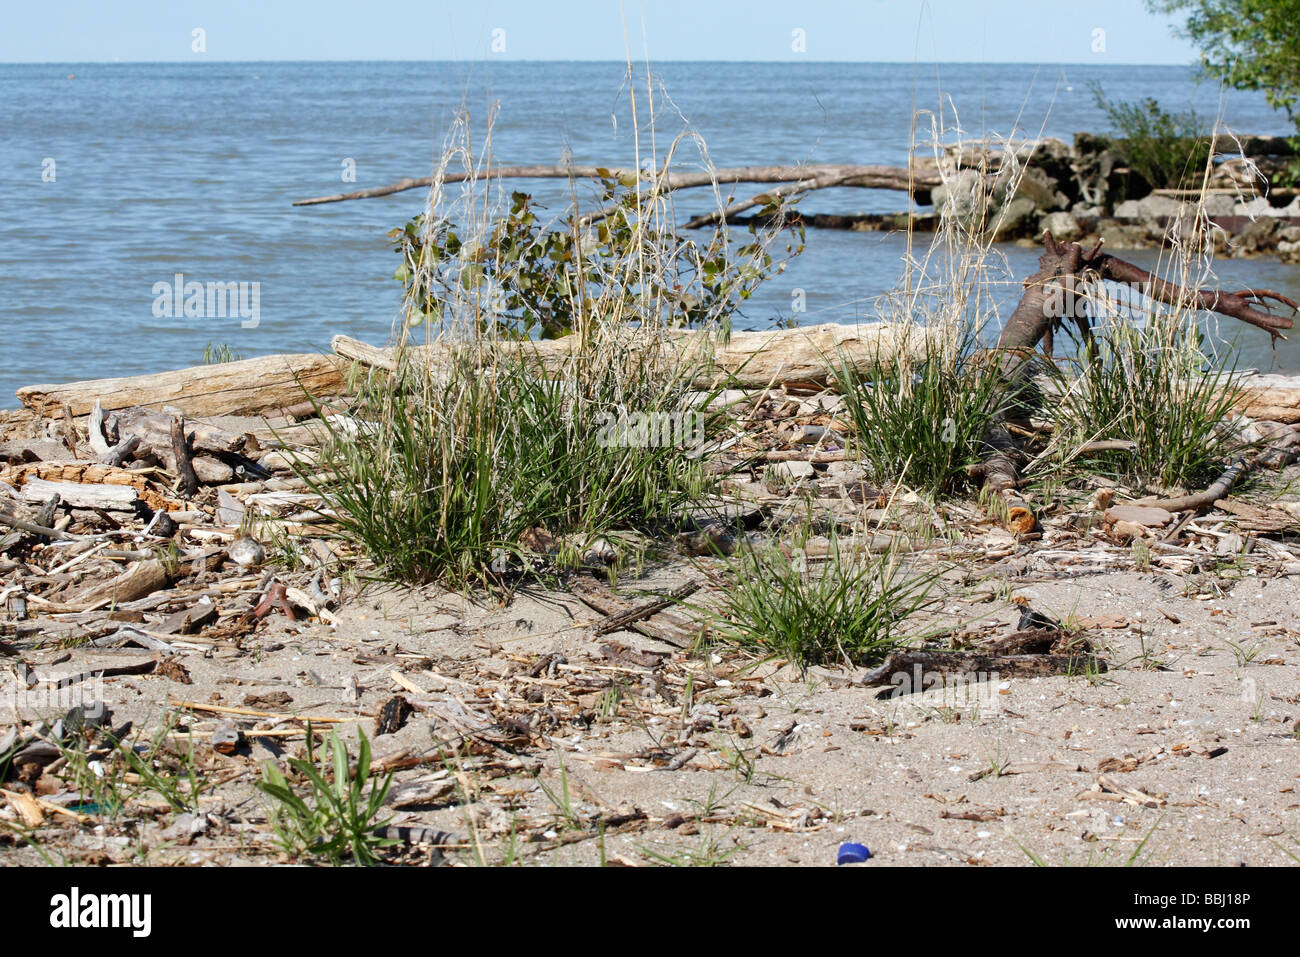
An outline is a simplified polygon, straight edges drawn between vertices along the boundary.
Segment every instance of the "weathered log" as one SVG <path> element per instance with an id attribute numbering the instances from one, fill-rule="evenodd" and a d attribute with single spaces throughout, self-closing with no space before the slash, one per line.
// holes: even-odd
<path id="1" fill-rule="evenodd" d="M 146 596 L 168 585 L 170 577 L 166 568 L 161 561 L 151 559 L 139 562 L 126 572 L 106 582 L 95 585 L 78 595 L 68 606 L 78 610 L 90 610 L 106 604 L 121 604 Z"/>
<path id="2" fill-rule="evenodd" d="M 131 434 L 139 436 L 143 442 L 161 454 L 171 447 L 173 415 L 138 407 L 113 412 L 106 421 L 120 434 Z M 250 450 L 250 436 L 246 433 L 232 431 L 213 424 L 188 420 L 183 423 L 186 441 L 195 454 L 205 452 L 219 455 L 242 454 Z"/>
<path id="3" fill-rule="evenodd" d="M 678 360 L 703 362 L 707 370 L 695 378 L 696 388 L 711 388 L 728 382 L 738 388 L 759 388 L 790 383 L 825 385 L 833 381 L 841 360 L 856 373 L 864 375 L 906 352 L 918 358 L 937 331 L 895 323 L 875 323 L 852 325 L 827 324 L 759 332 L 735 332 L 724 342 L 698 331 L 674 331 L 645 345 L 668 349 Z M 552 340 L 499 343 L 499 350 L 508 354 L 525 349 L 550 371 L 558 371 L 573 357 L 580 340 L 574 335 Z M 335 336 L 331 344 L 338 356 L 390 371 L 396 367 L 395 350 L 375 347 L 346 336 Z M 409 358 L 417 362 L 433 362 L 449 348 L 444 342 L 409 348 Z"/>
<path id="4" fill-rule="evenodd" d="M 1260 374 L 1243 377 L 1235 383 L 1239 396 L 1235 406 L 1237 410 L 1255 419 L 1292 424 L 1300 423 L 1300 376 L 1287 376 L 1272 374 Z"/>
<path id="5" fill-rule="evenodd" d="M 116 510 L 133 510 L 139 500 L 139 492 L 129 485 L 85 484 L 74 482 L 50 481 L 30 476 L 21 487 L 20 494 L 22 500 L 29 503 L 45 502 L 53 495 L 58 495 L 64 505 L 77 508 Z"/>
<path id="6" fill-rule="evenodd" d="M 644 170 L 577 165 L 531 166 L 503 166 L 470 172 L 445 172 L 440 179 L 444 183 L 456 183 L 474 179 L 506 178 L 545 179 L 583 179 L 610 178 L 630 183 L 638 181 L 656 184 L 664 192 L 688 188 L 739 183 L 784 183 L 826 180 L 828 185 L 899 190 L 929 190 L 943 182 L 940 173 L 935 169 L 849 164 L 817 164 L 786 166 L 751 166 L 702 171 L 660 173 L 656 175 Z M 394 184 L 294 201 L 293 206 L 305 206 L 387 196 L 403 191 L 431 186 L 435 177 L 403 178 Z"/>
<path id="7" fill-rule="evenodd" d="M 16 394 L 23 405 L 42 415 L 57 415 L 66 403 L 74 415 L 89 415 L 99 399 L 105 411 L 141 406 L 158 409 L 168 404 L 191 416 L 253 413 L 290 405 L 303 399 L 304 393 L 323 395 L 340 391 L 344 385 L 343 371 L 336 358 L 315 354 L 280 354 L 133 377 L 87 380 L 62 384 L 44 384 L 21 387 Z"/>
<path id="8" fill-rule="evenodd" d="M 44 480 L 48 483 L 66 483 L 72 485 L 128 486 L 134 489 L 137 497 L 153 510 L 182 510 L 186 507 L 181 503 L 158 494 L 151 489 L 146 476 L 126 469 L 91 462 L 34 462 L 0 468 L 0 483 L 18 487 L 34 480 Z"/>

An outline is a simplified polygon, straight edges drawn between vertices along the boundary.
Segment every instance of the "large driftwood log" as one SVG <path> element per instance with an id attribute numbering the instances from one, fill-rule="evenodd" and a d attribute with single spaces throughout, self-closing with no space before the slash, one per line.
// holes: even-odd
<path id="1" fill-rule="evenodd" d="M 301 400 L 305 391 L 318 396 L 343 388 L 343 374 L 340 363 L 333 357 L 315 354 L 283 354 L 194 367 L 143 376 L 78 381 L 65 384 L 45 384 L 22 387 L 15 393 L 23 405 L 42 415 L 58 415 L 66 403 L 75 415 L 89 415 L 98 399 L 106 412 L 138 405 L 156 409 L 170 405 L 192 416 L 254 413 L 291 405 Z"/>
<path id="2" fill-rule="evenodd" d="M 703 171 L 658 173 L 657 187 L 664 192 L 688 188 L 741 183 L 807 183 L 807 188 L 821 188 L 826 186 L 870 188 L 927 192 L 943 181 L 937 169 L 848 164 L 817 164 L 786 166 L 750 166 Z M 443 183 L 456 183 L 478 178 L 579 179 L 612 178 L 627 182 L 643 181 L 649 184 L 656 182 L 649 172 L 632 169 L 569 165 L 549 166 L 499 166 L 473 172 L 447 172 L 442 177 Z M 434 177 L 405 178 L 389 185 L 294 201 L 293 206 L 305 206 L 384 196 L 432 185 Z"/>
<path id="3" fill-rule="evenodd" d="M 655 347 L 667 347 L 681 360 L 701 359 L 709 370 L 695 379 L 696 387 L 709 388 L 725 384 L 740 388 L 757 388 L 785 384 L 825 385 L 831 382 L 842 360 L 858 374 L 867 374 L 881 362 L 886 362 L 906 351 L 919 357 L 931 332 L 922 327 L 891 323 L 850 325 L 824 324 L 797 328 L 755 332 L 733 332 L 727 342 L 698 331 L 671 332 L 662 340 L 654 339 Z M 528 350 L 548 369 L 559 370 L 573 356 L 579 340 L 575 335 L 552 340 L 500 343 L 503 351 Z M 335 336 L 331 344 L 338 356 L 388 370 L 395 368 L 395 351 L 372 346 L 346 336 Z M 444 343 L 410 348 L 414 361 L 432 360 L 447 349 Z"/>

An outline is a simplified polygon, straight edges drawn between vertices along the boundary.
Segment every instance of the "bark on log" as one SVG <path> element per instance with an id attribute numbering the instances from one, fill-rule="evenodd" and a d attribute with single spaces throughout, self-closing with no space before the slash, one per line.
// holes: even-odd
<path id="1" fill-rule="evenodd" d="M 939 172 L 933 169 L 851 164 L 817 164 L 788 166 L 752 166 L 703 171 L 660 173 L 657 177 L 660 189 L 665 192 L 688 188 L 741 183 L 788 183 L 800 181 L 829 181 L 825 185 L 867 188 L 928 191 L 943 182 Z M 474 172 L 447 172 L 442 177 L 443 183 L 456 183 L 474 179 L 507 178 L 547 179 L 590 179 L 608 177 L 628 181 L 631 177 L 652 185 L 656 178 L 646 171 L 621 168 L 555 165 L 551 166 L 502 166 Z M 434 177 L 403 178 L 392 184 L 344 193 L 298 200 L 292 205 L 304 206 L 386 196 L 412 189 L 430 187 Z"/>
<path id="2" fill-rule="evenodd" d="M 45 384 L 21 387 L 16 394 L 23 405 L 42 415 L 58 415 L 66 403 L 75 415 L 89 415 L 97 398 L 105 411 L 141 406 L 159 408 L 168 404 L 192 416 L 254 413 L 296 403 L 303 399 L 304 389 L 315 396 L 340 391 L 344 385 L 343 370 L 335 358 L 316 354 L 282 354 L 224 363 L 198 366 L 150 375 L 80 381 L 63 384 Z"/>
<path id="3" fill-rule="evenodd" d="M 729 382 L 737 388 L 756 388 L 795 383 L 821 386 L 833 382 L 841 357 L 857 374 L 867 374 L 881 362 L 887 362 L 905 351 L 920 357 L 931 330 L 889 322 L 853 325 L 826 324 L 760 332 L 733 332 L 725 343 L 699 331 L 672 332 L 662 341 L 679 359 L 701 358 L 710 369 L 695 379 L 696 388 L 711 388 Z M 500 344 L 505 353 L 527 349 L 549 370 L 558 371 L 573 357 L 579 338 L 567 335 L 559 339 Z M 390 371 L 395 367 L 394 351 L 369 345 L 346 336 L 335 336 L 331 344 L 338 356 Z M 411 357 L 417 361 L 433 361 L 448 348 L 443 343 L 410 348 Z"/>

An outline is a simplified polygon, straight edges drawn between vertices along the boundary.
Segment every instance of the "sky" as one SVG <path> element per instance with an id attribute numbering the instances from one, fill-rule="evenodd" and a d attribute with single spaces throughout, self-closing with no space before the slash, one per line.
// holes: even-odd
<path id="1" fill-rule="evenodd" d="M 354 60 L 623 60 L 629 52 L 635 60 L 767 60 L 1184 64 L 1196 60 L 1194 48 L 1171 34 L 1171 18 L 1147 12 L 1138 0 L 847 0 L 453 0 L 48 0 L 7 4 L 0 40 L 0 62 Z"/>

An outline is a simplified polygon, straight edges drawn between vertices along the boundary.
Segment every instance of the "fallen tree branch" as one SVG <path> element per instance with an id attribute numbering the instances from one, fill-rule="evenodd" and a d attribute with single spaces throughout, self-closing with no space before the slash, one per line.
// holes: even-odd
<path id="1" fill-rule="evenodd" d="M 738 183 L 782 183 L 835 180 L 827 185 L 907 191 L 927 191 L 941 184 L 942 178 L 937 170 L 854 164 L 819 164 L 786 166 L 748 166 L 712 170 L 658 174 L 659 187 L 666 192 L 681 189 Z M 519 165 L 488 168 L 482 171 L 448 172 L 441 177 L 442 183 L 458 183 L 482 178 L 571 179 L 607 178 L 651 182 L 656 180 L 655 174 L 642 170 L 581 165 Z M 293 201 L 295 207 L 381 197 L 432 185 L 434 177 L 405 178 L 389 185 Z"/>

